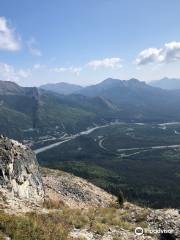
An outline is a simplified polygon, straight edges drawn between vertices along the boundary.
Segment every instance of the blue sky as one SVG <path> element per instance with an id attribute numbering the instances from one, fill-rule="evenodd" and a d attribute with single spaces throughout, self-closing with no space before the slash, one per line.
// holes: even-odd
<path id="1" fill-rule="evenodd" d="M 29 1 L 19 0 L 7 0 L 1 1 L 0 16 L 0 79 L 15 81 L 23 86 L 40 85 L 49 82 L 69 82 L 84 85 L 93 84 L 99 82 L 108 77 L 112 77 L 122 79 L 127 79 L 135 77 L 141 80 L 148 81 L 161 78 L 165 76 L 171 77 L 180 78 L 180 32 L 179 28 L 180 24 L 180 0 L 153 0 L 149 1 L 141 0 L 51 0 L 33 0 Z"/>

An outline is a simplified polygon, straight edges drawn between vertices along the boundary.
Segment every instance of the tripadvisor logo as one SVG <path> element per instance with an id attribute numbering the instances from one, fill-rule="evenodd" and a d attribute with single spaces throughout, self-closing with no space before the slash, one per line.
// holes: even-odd
<path id="1" fill-rule="evenodd" d="M 139 227 L 138 226 L 135 230 L 135 234 L 139 236 L 141 236 L 144 232 L 143 228 Z"/>
<path id="2" fill-rule="evenodd" d="M 173 232 L 173 230 L 171 229 L 165 230 L 167 229 L 143 229 L 142 227 L 139 227 L 135 228 L 135 234 L 138 236 L 140 236 L 144 234 L 144 233 L 155 234 L 172 234 Z"/>

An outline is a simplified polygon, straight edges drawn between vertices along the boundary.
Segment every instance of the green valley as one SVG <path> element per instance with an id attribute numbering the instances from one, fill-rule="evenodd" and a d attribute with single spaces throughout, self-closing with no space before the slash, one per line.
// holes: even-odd
<path id="1" fill-rule="evenodd" d="M 180 190 L 179 186 L 180 176 L 179 162 L 180 156 L 180 123 L 164 124 L 120 123 L 113 125 L 98 129 L 89 134 L 80 136 L 56 147 L 48 150 L 37 155 L 39 160 L 42 165 L 65 170 L 74 174 L 85 178 L 112 193 L 117 194 L 120 189 L 124 192 L 125 196 L 128 200 L 154 207 L 179 207 L 180 197 Z"/>

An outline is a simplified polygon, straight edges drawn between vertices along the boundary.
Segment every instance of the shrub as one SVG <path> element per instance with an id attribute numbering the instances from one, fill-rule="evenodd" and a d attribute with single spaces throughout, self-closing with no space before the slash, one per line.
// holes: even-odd
<path id="1" fill-rule="evenodd" d="M 5 240 L 5 238 L 1 232 L 0 235 L 0 240 Z"/>
<path id="2" fill-rule="evenodd" d="M 117 198 L 117 201 L 119 205 L 119 207 L 123 207 L 124 201 L 124 196 L 122 192 L 123 191 L 119 191 Z"/>
<path id="3" fill-rule="evenodd" d="M 49 209 L 59 209 L 63 207 L 64 207 L 64 205 L 63 201 L 50 199 L 45 199 L 44 204 L 43 202 L 43 207 Z"/>
<path id="4" fill-rule="evenodd" d="M 98 234 L 103 235 L 104 235 L 104 233 L 108 231 L 108 226 L 105 224 L 98 222 L 94 222 L 92 228 L 93 231 Z"/>

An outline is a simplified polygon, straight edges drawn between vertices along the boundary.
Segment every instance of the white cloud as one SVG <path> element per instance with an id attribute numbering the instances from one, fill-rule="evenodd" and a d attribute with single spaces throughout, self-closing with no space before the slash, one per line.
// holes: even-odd
<path id="1" fill-rule="evenodd" d="M 61 67 L 58 67 L 51 69 L 53 72 L 57 72 L 58 73 L 67 71 L 69 68 Z"/>
<path id="2" fill-rule="evenodd" d="M 36 69 L 40 69 L 41 67 L 41 65 L 39 64 L 34 64 L 33 68 Z"/>
<path id="3" fill-rule="evenodd" d="M 71 73 L 72 72 L 76 75 L 78 76 L 82 70 L 82 68 L 80 67 L 71 67 L 70 71 L 71 69 Z"/>
<path id="4" fill-rule="evenodd" d="M 17 82 L 22 79 L 28 78 L 30 76 L 31 72 L 30 70 L 18 69 L 17 71 L 14 66 L 4 63 L 0 63 L 0 78 L 3 80 L 9 81 L 13 81 Z"/>
<path id="5" fill-rule="evenodd" d="M 30 75 L 30 70 L 25 70 L 21 69 L 19 70 L 18 70 L 16 74 L 20 77 L 23 78 L 28 78 Z"/>
<path id="6" fill-rule="evenodd" d="M 0 17 L 0 50 L 15 51 L 16 51 L 20 50 L 21 46 L 20 42 L 20 38 L 15 32 L 15 30 L 8 26 L 8 24 L 6 18 L 2 17 Z"/>
<path id="7" fill-rule="evenodd" d="M 138 56 L 135 61 L 135 63 L 139 65 L 143 65 L 151 63 L 164 63 L 180 60 L 180 42 L 174 42 L 176 41 L 168 43 L 167 43 L 161 48 L 149 48 L 142 51 Z"/>
<path id="8" fill-rule="evenodd" d="M 122 63 L 121 65 L 122 60 L 119 58 L 104 58 L 106 59 L 99 60 L 95 60 L 91 61 L 86 64 L 85 64 L 80 67 L 73 67 L 75 66 L 67 67 L 59 67 L 51 68 L 50 71 L 58 73 L 62 73 L 67 72 L 73 73 L 78 76 L 82 70 L 84 70 L 88 67 L 90 67 L 94 69 L 95 71 L 98 68 L 102 67 L 105 68 L 118 69 L 122 67 Z"/>
<path id="9" fill-rule="evenodd" d="M 91 61 L 87 64 L 88 66 L 93 68 L 95 70 L 98 68 L 102 68 L 100 67 L 106 68 L 110 68 L 114 69 L 121 68 L 122 66 L 121 61 L 122 63 L 122 59 L 115 57 L 113 58 L 107 58 L 99 60 L 95 60 Z"/>
<path id="10" fill-rule="evenodd" d="M 35 64 L 34 64 L 32 68 L 33 70 L 37 70 L 45 68 L 49 68 L 44 64 L 41 64 L 37 63 Z"/>
<path id="11" fill-rule="evenodd" d="M 82 70 L 82 68 L 80 67 L 57 67 L 50 70 L 57 73 L 65 72 L 69 72 L 73 73 L 78 76 Z"/>
<path id="12" fill-rule="evenodd" d="M 42 57 L 42 53 L 40 49 L 38 49 L 37 44 L 37 42 L 33 36 L 32 38 L 27 41 L 27 45 L 30 53 L 34 56 L 40 57 L 41 55 Z"/>

